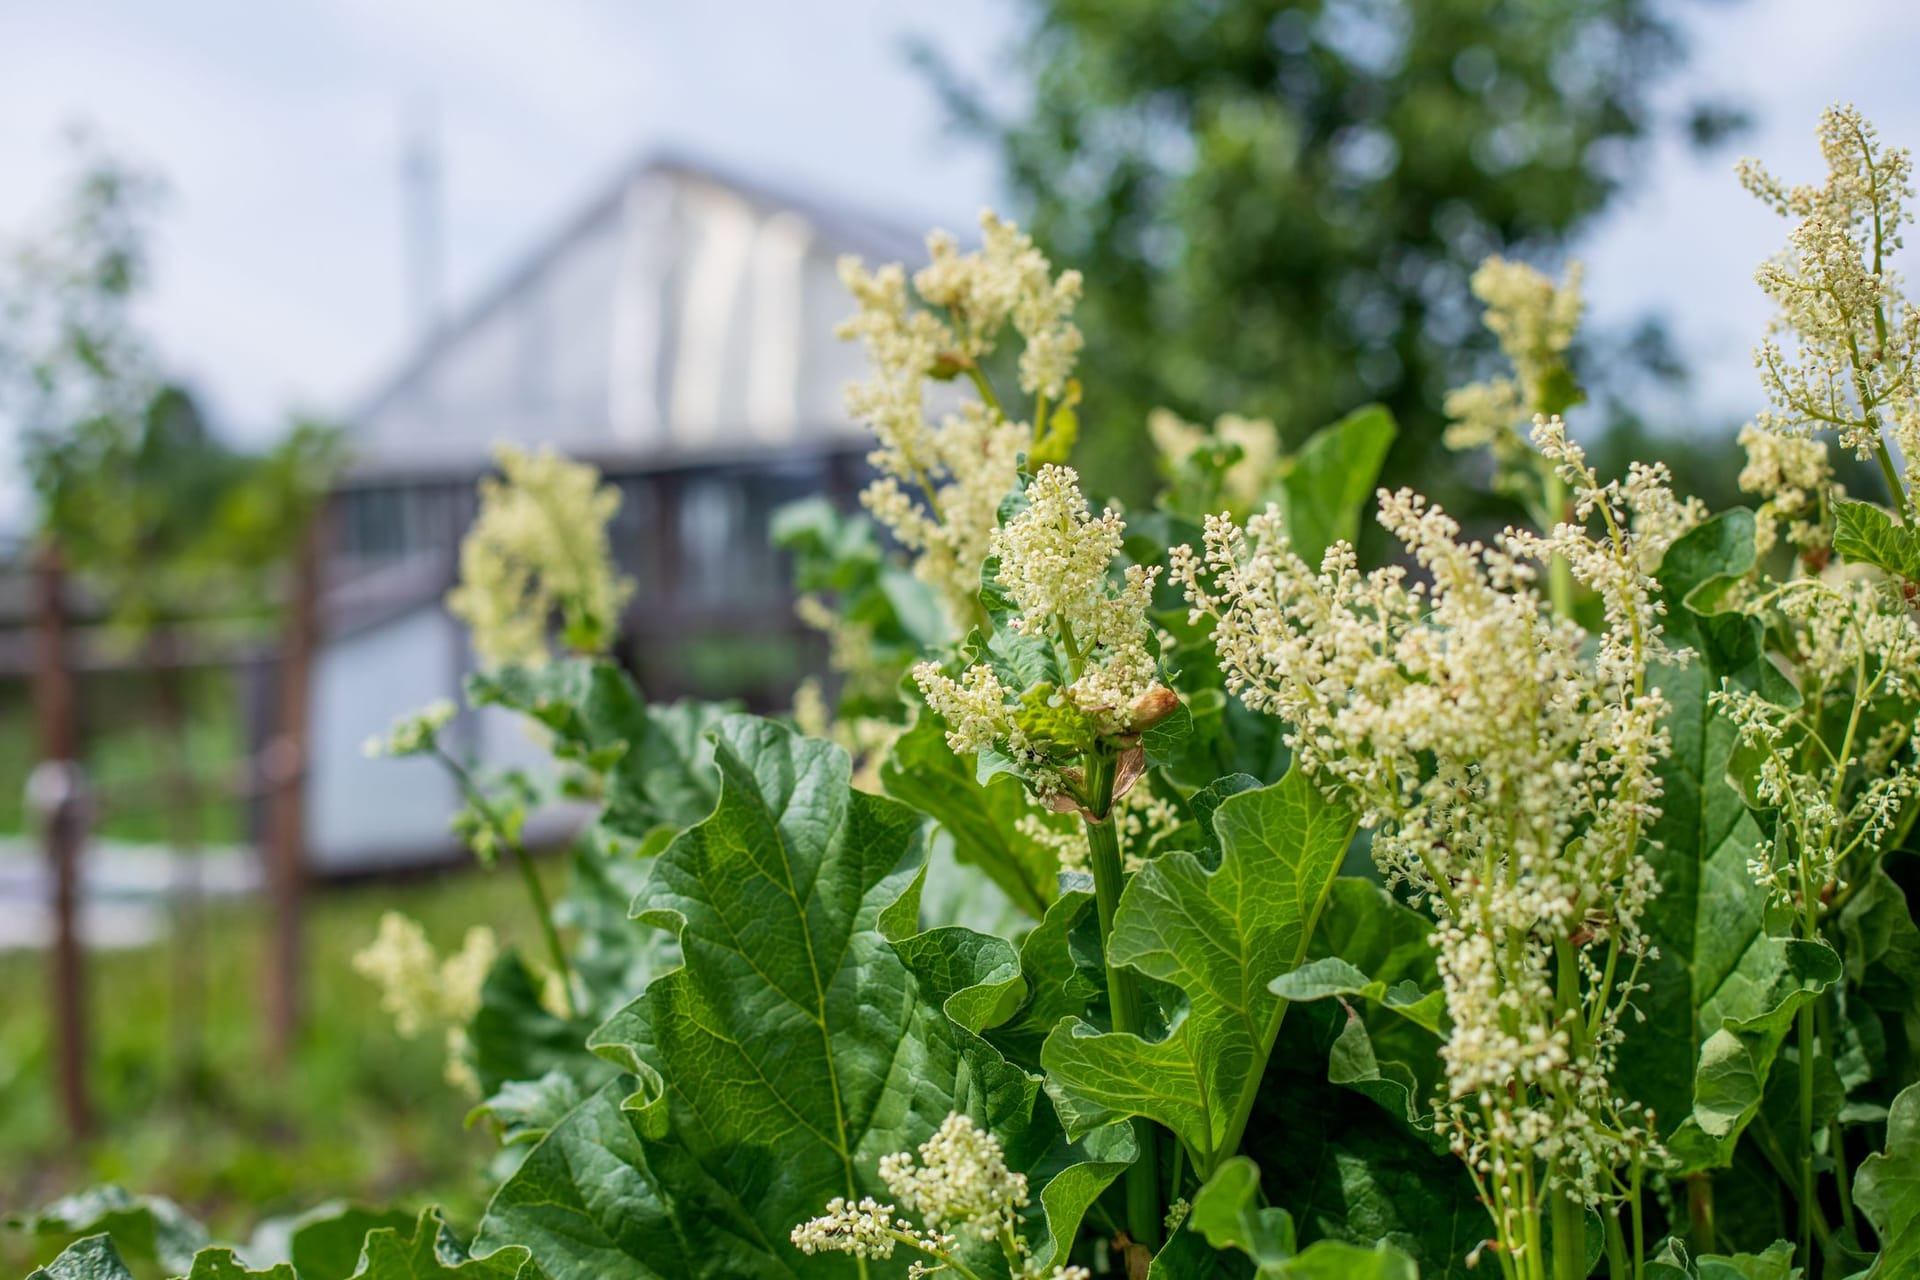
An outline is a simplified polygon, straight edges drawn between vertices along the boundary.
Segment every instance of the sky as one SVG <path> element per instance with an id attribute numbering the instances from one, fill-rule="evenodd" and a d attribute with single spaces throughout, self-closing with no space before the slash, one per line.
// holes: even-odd
<path id="1" fill-rule="evenodd" d="M 409 122 L 431 120 L 442 172 L 444 298 L 454 311 L 533 248 L 633 157 L 661 148 L 690 152 L 767 181 L 886 214 L 903 225 L 963 225 L 998 193 L 992 157 L 946 131 L 942 108 L 903 52 L 908 36 L 927 37 L 967 74 L 989 82 L 1018 26 L 1012 0 L 485 0 L 169 0 L 67 0 L 59 5 L 0 1 L 0 243 L 44 218 L 64 168 L 63 129 L 79 120 L 169 181 L 146 317 L 166 360 L 207 398 L 216 421 L 241 439 L 272 435 L 294 411 L 346 414 L 405 353 L 410 324 L 400 169 Z M 1647 153 L 1640 188 L 1582 237 L 1593 316 L 1601 325 L 1664 315 L 1697 373 L 1691 391 L 1665 415 L 1720 426 L 1756 408 L 1749 353 L 1763 319 L 1752 267 L 1781 243 L 1786 228 L 1740 192 L 1729 171 L 1739 151 L 1756 152 L 1790 178 L 1817 176 L 1813 126 L 1821 105 L 1838 97 L 1856 101 L 1893 141 L 1920 143 L 1920 22 L 1909 0 L 1690 0 L 1680 8 L 1694 57 L 1662 94 L 1670 109 L 1695 96 L 1730 96 L 1754 110 L 1757 126 L 1732 149 L 1702 157 L 1673 142 Z"/>

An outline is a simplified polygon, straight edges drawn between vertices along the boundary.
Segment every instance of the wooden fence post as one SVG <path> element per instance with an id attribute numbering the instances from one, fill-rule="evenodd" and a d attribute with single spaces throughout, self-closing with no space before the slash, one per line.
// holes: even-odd
<path id="1" fill-rule="evenodd" d="M 277 1066 L 286 1063 L 297 1039 L 303 1015 L 303 903 L 307 875 L 305 837 L 312 657 L 318 639 L 321 541 L 327 512 L 324 505 L 312 518 L 295 552 L 278 675 L 276 728 L 267 748 L 265 764 L 270 793 L 266 835 L 266 875 L 273 921 L 270 959 L 266 971 L 266 1002 L 269 1061 Z"/>
<path id="2" fill-rule="evenodd" d="M 29 785 L 29 796 L 41 816 L 52 884 L 52 935 L 49 946 L 51 1017 L 55 1046 L 56 1085 L 68 1130 L 77 1140 L 87 1137 L 93 1126 L 87 1086 L 87 1029 L 84 955 L 79 932 L 81 848 L 86 824 L 84 774 L 79 761 L 79 712 L 68 641 L 63 562 L 57 546 L 49 540 L 41 542 L 34 568 L 35 646 L 33 690 L 41 760 Z"/>

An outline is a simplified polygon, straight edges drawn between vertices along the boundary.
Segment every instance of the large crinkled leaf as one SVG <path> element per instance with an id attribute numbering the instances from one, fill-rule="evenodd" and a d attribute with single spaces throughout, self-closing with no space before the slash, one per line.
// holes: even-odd
<path id="1" fill-rule="evenodd" d="M 1786 700 L 1791 695 L 1762 653 L 1759 623 L 1739 614 L 1702 614 L 1682 603 L 1753 567 L 1752 514 L 1738 509 L 1708 520 L 1670 547 L 1659 574 L 1671 642 L 1694 650 L 1692 661 L 1658 668 L 1658 684 L 1670 707 L 1671 752 L 1662 769 L 1662 816 L 1648 831 L 1645 852 L 1662 885 L 1643 919 L 1658 954 L 1642 970 L 1649 988 L 1635 1002 L 1645 1021 L 1629 1019 L 1616 1078 L 1624 1093 L 1647 1106 L 1689 1169 L 1724 1165 L 1735 1140 L 1759 1106 L 1781 1033 L 1799 1003 L 1834 979 L 1827 972 L 1831 953 L 1768 935 L 1766 895 L 1746 868 L 1764 834 L 1727 775 L 1735 743 L 1733 728 L 1708 702 L 1724 679 Z"/>
<path id="2" fill-rule="evenodd" d="M 66 1248 L 50 1263 L 31 1272 L 26 1280 L 136 1280 L 135 1273 L 128 1267 L 109 1234 L 102 1233 L 85 1237 Z M 228 1247 L 207 1247 L 177 1267 L 168 1264 L 168 1273 L 185 1275 L 185 1280 L 311 1280 L 284 1263 L 259 1270 L 249 1269 Z"/>
<path id="3" fill-rule="evenodd" d="M 1020 965 L 1025 989 L 1023 1001 L 1009 1020 L 986 1028 L 987 1038 L 1013 1061 L 1032 1071 L 1041 1071 L 1040 1056 L 1045 1039 L 1064 1018 L 1085 1016 L 1104 1023 L 1107 992 L 1100 954 L 1093 894 L 1081 876 L 1048 910 L 1041 922 L 1020 943 Z"/>
<path id="4" fill-rule="evenodd" d="M 155 1262 L 172 1274 L 184 1274 L 191 1266 L 194 1255 L 211 1242 L 206 1228 L 173 1201 L 162 1197 L 132 1194 L 117 1185 L 103 1185 L 55 1200 L 34 1213 L 10 1219 L 16 1228 L 46 1238 L 110 1236 L 119 1255 Z"/>
<path id="5" fill-rule="evenodd" d="M 436 1208 L 423 1211 L 410 1231 L 389 1227 L 371 1231 L 365 1239 L 358 1267 L 350 1280 L 547 1280 L 547 1273 L 534 1260 L 529 1250 L 521 1244 L 508 1244 L 475 1257 L 450 1233 Z"/>
<path id="6" fill-rule="evenodd" d="M 250 1269 L 234 1251 L 225 1247 L 212 1247 L 204 1250 L 196 1256 L 185 1280 L 312 1280 L 307 1276 L 301 1275 L 289 1264 L 276 1264 L 261 1270 Z"/>
<path id="7" fill-rule="evenodd" d="M 1026 1004 L 1028 989 L 1018 955 L 1006 940 L 957 927 L 942 927 L 894 940 L 895 950 L 917 980 L 924 998 L 937 1002 L 969 1044 L 969 1056 L 1003 1078 L 1010 1089 L 1017 1078 L 1027 1087 L 1026 1108 L 1046 1101 L 1038 1092 L 1039 1080 L 1008 1066 L 982 1033 L 1001 1024 Z M 1031 1243 L 1033 1260 L 1044 1270 L 1065 1263 L 1086 1213 L 1108 1186 L 1130 1165 L 1138 1152 L 1130 1125 L 1115 1124 L 1070 1145 L 1051 1115 L 1040 1115 L 1028 1130 L 1028 1140 L 1007 1152 L 1010 1165 L 1028 1176 L 1030 1187 L 1041 1188 L 1036 1207 L 1029 1210 L 1023 1233 Z"/>
<path id="8" fill-rule="evenodd" d="M 1849 980 L 1869 1006 L 1895 1015 L 1920 1014 L 1920 927 L 1916 927 L 1907 895 L 1881 865 L 1875 865 L 1846 901 L 1839 922 Z"/>
<path id="9" fill-rule="evenodd" d="M 1920 1274 L 1920 1084 L 1903 1089 L 1890 1107 L 1885 1150 L 1870 1155 L 1859 1165 L 1854 1188 L 1854 1201 L 1881 1239 L 1882 1253 L 1872 1273 L 1877 1279 Z"/>
<path id="10" fill-rule="evenodd" d="M 1756 972 L 1738 971 L 1702 1009 L 1702 1018 L 1717 1017 L 1721 1024 L 1702 1044 L 1694 1081 L 1694 1101 L 1691 1116 L 1673 1136 L 1669 1147 L 1692 1168 L 1723 1164 L 1730 1155 L 1733 1141 L 1759 1110 L 1773 1063 L 1800 1006 L 1843 978 L 1839 955 L 1822 941 L 1785 940 L 1775 949 L 1756 950 Z"/>
<path id="11" fill-rule="evenodd" d="M 978 867 L 1020 908 L 1038 920 L 1057 896 L 1058 858 L 1054 850 L 1017 832 L 1018 819 L 1035 811 L 1018 779 L 1002 773 L 982 785 L 969 761 L 959 758 L 947 747 L 941 720 L 923 711 L 912 728 L 897 740 L 882 767 L 880 780 L 887 793 L 931 816 L 952 836 L 955 856 L 962 864 Z"/>
<path id="12" fill-rule="evenodd" d="M 965 1112 L 998 1134 L 1015 1160 L 1036 1140 L 1034 1082 L 957 1026 L 925 992 L 886 939 L 913 929 L 925 846 L 921 818 L 898 802 L 851 791 L 845 752 L 744 715 L 724 720 L 714 731 L 722 791 L 715 811 L 660 853 L 636 904 L 641 922 L 677 931 L 684 960 L 596 1033 L 595 1046 L 631 1073 L 597 1091 L 546 1136 L 498 1193 L 482 1226 L 483 1243 L 528 1243 L 557 1279 L 833 1276 L 856 1274 L 852 1259 L 802 1255 L 787 1241 L 791 1226 L 820 1212 L 830 1197 L 884 1194 L 874 1169 L 881 1156 L 918 1145 L 954 1110 Z M 905 1257 L 872 1269 L 888 1276 L 905 1271 Z M 991 975 L 970 975 L 966 985 L 991 984 Z"/>
<path id="13" fill-rule="evenodd" d="M 371 1231 L 386 1228 L 402 1230 L 414 1227 L 417 1215 L 399 1210 L 376 1210 L 337 1201 L 322 1204 L 297 1215 L 263 1221 L 255 1230 L 243 1253 L 256 1263 L 284 1259 L 289 1261 L 302 1280 L 347 1280 L 357 1268 L 364 1241 Z"/>
<path id="14" fill-rule="evenodd" d="M 1295 551 L 1310 565 L 1317 565 L 1325 549 L 1337 541 L 1353 542 L 1357 537 L 1362 514 L 1373 499 L 1378 473 L 1397 431 L 1392 415 L 1381 405 L 1369 405 L 1314 433 L 1296 454 L 1282 463 L 1278 498 L 1285 515 L 1288 537 Z"/>
<path id="15" fill-rule="evenodd" d="M 26 1280 L 133 1280 L 132 1272 L 127 1268 L 109 1236 L 103 1233 L 86 1237 L 67 1247 L 53 1261 L 29 1274 Z"/>
<path id="16" fill-rule="evenodd" d="M 1302 961 L 1354 829 L 1353 815 L 1329 801 L 1297 770 L 1275 785 L 1230 796 L 1213 815 L 1222 852 L 1218 868 L 1210 872 L 1195 855 L 1179 851 L 1154 858 L 1128 881 L 1115 915 L 1108 960 L 1180 989 L 1188 1004 L 1162 1039 L 1148 1040 L 1132 1033 L 1102 1032 L 1080 1019 L 1063 1023 L 1048 1037 L 1042 1055 L 1051 1092 L 1071 1135 L 1124 1118 L 1143 1115 L 1178 1135 L 1203 1176 L 1232 1154 L 1230 1127 L 1257 1090 L 1285 1008 L 1267 984 Z"/>

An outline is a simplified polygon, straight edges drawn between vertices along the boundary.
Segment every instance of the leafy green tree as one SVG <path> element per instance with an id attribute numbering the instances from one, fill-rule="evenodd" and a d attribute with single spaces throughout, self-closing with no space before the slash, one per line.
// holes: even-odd
<path id="1" fill-rule="evenodd" d="M 1019 48 L 1032 84 L 1030 100 L 1004 118 L 930 52 L 921 53 L 963 126 L 997 146 L 1024 220 L 1052 258 L 1084 269 L 1083 328 L 1102 337 L 1084 356 L 1086 446 L 1079 455 L 1093 485 L 1137 498 L 1149 482 L 1132 447 L 1150 409 L 1161 405 L 1202 421 L 1228 411 L 1273 418 L 1290 445 L 1362 401 L 1384 402 L 1403 426 L 1397 461 L 1402 471 L 1437 448 L 1440 394 L 1458 374 L 1457 351 L 1479 339 L 1466 277 L 1488 252 L 1550 252 L 1619 190 L 1632 145 L 1655 127 L 1649 89 L 1681 51 L 1659 0 L 1486 3 L 1482 0 L 1223 0 L 1197 5 L 1141 0 L 1028 0 Z M 1695 107 L 1691 127 L 1705 141 L 1738 123 L 1725 108 Z"/>

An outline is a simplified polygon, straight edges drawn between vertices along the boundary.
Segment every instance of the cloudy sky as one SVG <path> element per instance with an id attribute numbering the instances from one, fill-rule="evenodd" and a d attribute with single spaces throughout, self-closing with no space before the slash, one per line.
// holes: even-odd
<path id="1" fill-rule="evenodd" d="M 446 290 L 454 305 L 482 288 L 637 153 L 674 146 L 773 181 L 893 214 L 901 223 L 962 222 L 996 193 L 991 159 L 943 134 L 940 108 L 901 52 L 909 33 L 931 38 L 968 72 L 988 75 L 1014 27 L 1011 0 L 707 0 L 699 4 L 610 0 L 282 0 L 72 0 L 0 7 L 0 241 L 33 225 L 62 173 L 62 126 L 81 119 L 171 182 L 149 318 L 167 357 L 209 396 L 219 420 L 244 436 L 273 431 L 290 409 L 347 410 L 403 351 L 408 330 L 399 156 L 408 118 L 434 119 L 444 173 Z M 1751 266 L 1777 244 L 1783 229 L 1736 191 L 1727 153 L 1703 159 L 1674 144 L 1651 154 L 1646 185 L 1581 245 L 1600 319 L 1667 314 L 1700 371 L 1690 410 L 1717 425 L 1752 408 L 1747 352 L 1758 330 Z M 1732 95 L 1758 111 L 1758 128 L 1740 143 L 1796 177 L 1815 173 L 1812 121 L 1828 99 L 1855 99 L 1892 139 L 1920 143 L 1920 23 L 1907 0 L 1695 0 L 1682 9 L 1696 54 L 1670 96 Z"/>

